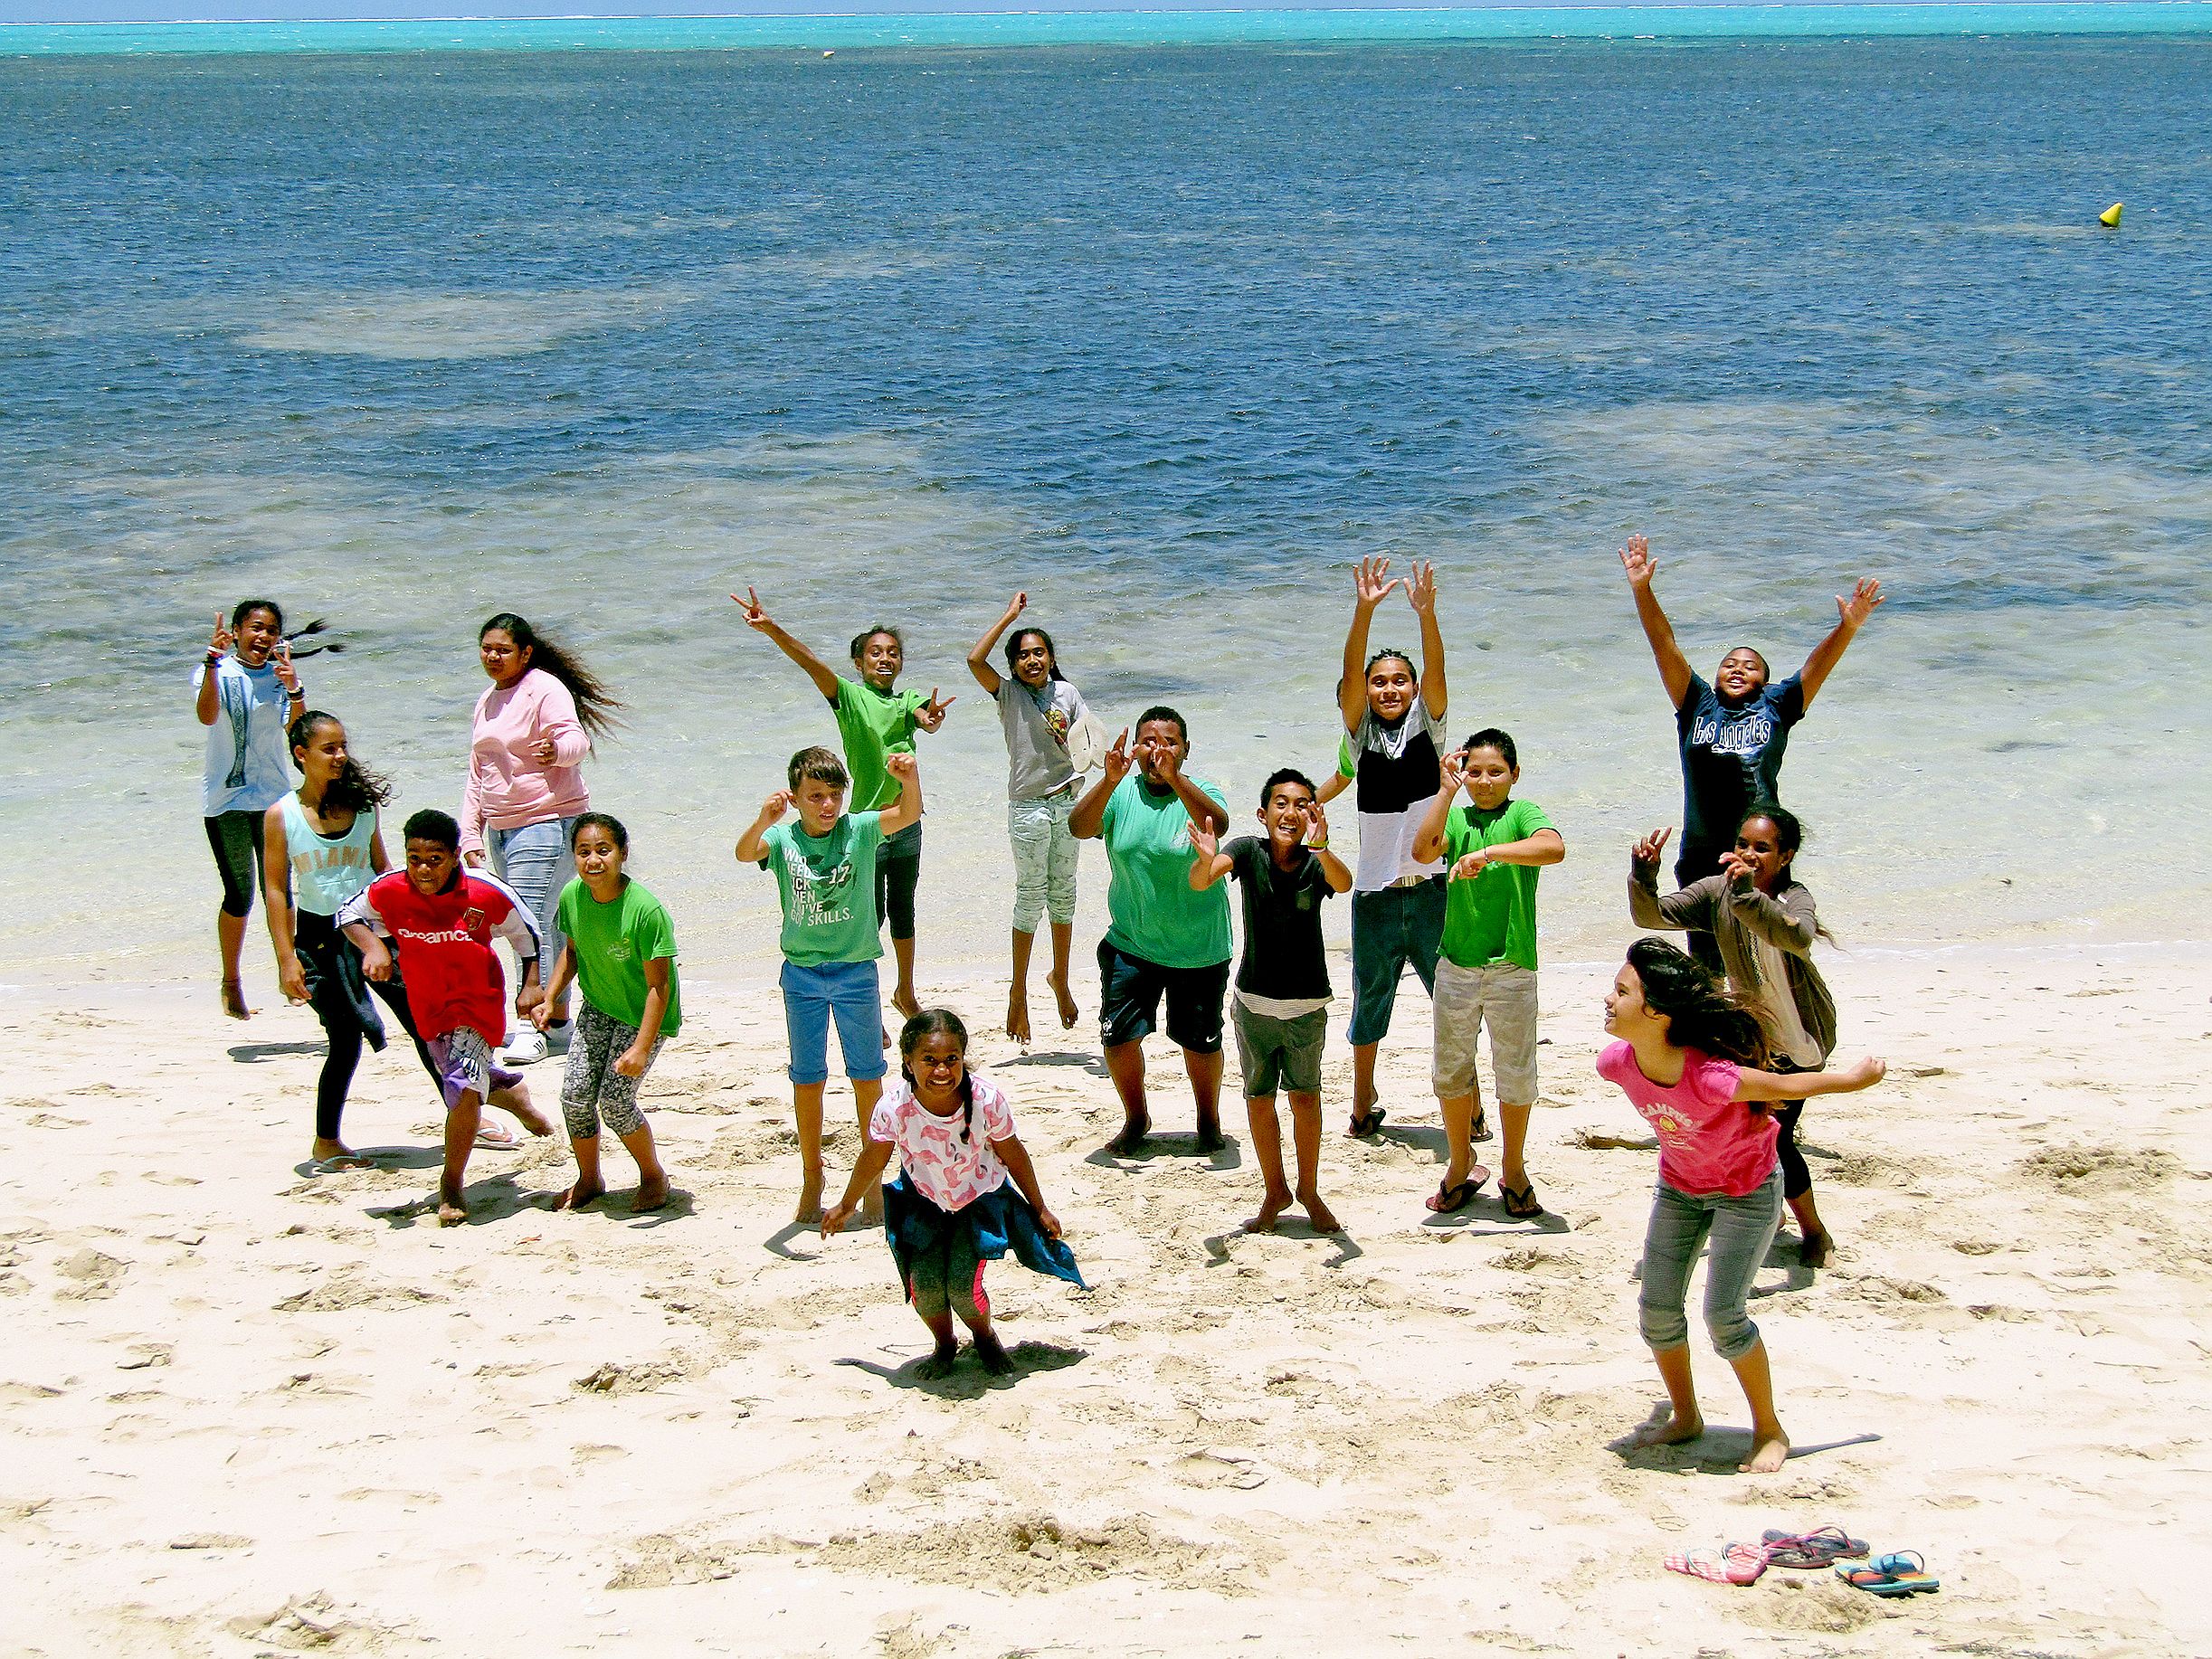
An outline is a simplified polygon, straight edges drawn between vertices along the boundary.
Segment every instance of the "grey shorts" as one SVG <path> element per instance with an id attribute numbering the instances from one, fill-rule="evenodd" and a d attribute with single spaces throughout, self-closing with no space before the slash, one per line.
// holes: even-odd
<path id="1" fill-rule="evenodd" d="M 1324 1008 L 1287 1020 L 1256 1012 L 1232 995 L 1229 1008 L 1247 1098 L 1271 1096 L 1279 1089 L 1296 1094 L 1319 1094 L 1328 1014 Z"/>
<path id="2" fill-rule="evenodd" d="M 1510 962 L 1470 971 L 1444 959 L 1438 962 L 1433 993 L 1434 1013 L 1433 1088 L 1440 1098 L 1478 1095 L 1477 1032 L 1487 1027 L 1496 1100 L 1504 1104 L 1533 1104 L 1537 1097 L 1538 973 Z"/>

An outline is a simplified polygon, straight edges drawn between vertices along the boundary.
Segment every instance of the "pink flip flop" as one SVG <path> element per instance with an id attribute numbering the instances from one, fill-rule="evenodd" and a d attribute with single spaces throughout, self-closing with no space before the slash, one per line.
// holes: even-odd
<path id="1" fill-rule="evenodd" d="M 1757 1580 L 1763 1573 L 1768 1561 L 1764 1548 L 1733 1541 L 1725 1547 L 1719 1559 L 1702 1552 L 1674 1552 L 1664 1559 L 1665 1569 L 1711 1582 L 1746 1586 Z"/>

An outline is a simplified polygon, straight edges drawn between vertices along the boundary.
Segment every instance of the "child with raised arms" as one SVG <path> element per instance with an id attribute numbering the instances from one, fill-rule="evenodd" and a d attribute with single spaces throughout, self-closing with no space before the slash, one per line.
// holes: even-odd
<path id="1" fill-rule="evenodd" d="M 1413 853 L 1419 860 L 1442 857 L 1448 867 L 1447 909 L 1434 988 L 1434 1083 L 1448 1138 L 1448 1170 L 1428 1207 L 1439 1214 L 1457 1210 L 1472 1200 L 1487 1174 L 1473 1162 L 1472 1142 L 1486 1138 L 1476 1068 L 1477 1035 L 1487 1029 L 1495 1088 L 1505 1131 L 1500 1193 L 1508 1216 L 1529 1220 L 1543 1215 L 1524 1165 L 1526 1133 L 1537 1094 L 1538 1000 L 1535 901 L 1540 869 L 1565 858 L 1565 842 L 1539 805 L 1511 797 L 1520 777 L 1514 740 L 1498 728 L 1485 728 L 1440 762 L 1444 782 L 1417 831 Z M 1469 803 L 1451 804 L 1463 788 Z"/>
<path id="2" fill-rule="evenodd" d="M 1070 742 L 1091 718 L 1078 689 L 1061 674 L 1052 636 L 1040 627 L 1013 627 L 1030 604 L 1027 592 L 1017 592 L 1001 618 L 978 640 L 966 659 L 973 677 L 997 703 L 1009 757 L 1008 825 L 1016 873 L 1011 938 L 1011 968 L 1006 1030 L 1019 1043 L 1031 1040 L 1026 978 L 1039 921 L 1049 916 L 1053 966 L 1047 978 L 1063 1029 L 1073 1026 L 1079 1012 L 1068 981 L 1079 848 L 1068 825 L 1084 769 L 1076 763 Z M 1003 677 L 990 662 L 990 651 L 1011 627 L 1004 651 L 1009 674 Z"/>
<path id="3" fill-rule="evenodd" d="M 1765 1032 L 1754 1012 L 1727 995 L 1690 955 L 1666 941 L 1647 937 L 1633 943 L 1605 1000 L 1605 1029 L 1617 1039 L 1597 1057 L 1598 1074 L 1620 1087 L 1655 1132 L 1660 1145 L 1659 1174 L 1644 1247 L 1639 1303 L 1639 1325 L 1668 1393 L 1669 1415 L 1636 1433 L 1638 1446 L 1681 1444 L 1702 1435 L 1685 1319 L 1688 1277 L 1701 1247 L 1709 1241 L 1704 1318 L 1714 1349 L 1733 1367 L 1752 1414 L 1752 1447 L 1740 1470 L 1770 1474 L 1781 1468 L 1790 1446 L 1776 1413 L 1769 1360 L 1758 1327 L 1745 1313 L 1749 1293 L 1778 1228 L 1782 1207 L 1774 1119 L 1760 1103 L 1865 1089 L 1882 1079 L 1884 1063 L 1870 1057 L 1842 1071 L 1771 1072 Z"/>
<path id="4" fill-rule="evenodd" d="M 533 1015 L 540 1000 L 536 925 L 528 907 L 506 882 L 461 864 L 460 826 L 450 815 L 427 808 L 412 815 L 404 826 L 406 869 L 383 875 L 347 902 L 338 914 L 339 925 L 363 954 L 365 974 L 372 981 L 388 981 L 396 970 L 405 981 L 409 1005 L 440 1083 L 447 1109 L 437 1214 L 441 1227 L 467 1219 L 462 1178 L 488 1104 L 513 1113 L 534 1135 L 550 1134 L 552 1126 L 533 1105 L 521 1074 L 498 1062 L 507 1019 L 504 978 L 491 939 L 504 939 L 524 967 L 518 1006 Z"/>
<path id="5" fill-rule="evenodd" d="M 1732 991 L 1759 1014 L 1769 1036 L 1772 1070 L 1818 1069 L 1836 1046 L 1836 1004 L 1810 953 L 1816 938 L 1825 938 L 1811 892 L 1795 878 L 1793 863 L 1803 836 L 1799 820 L 1784 808 L 1769 803 L 1755 807 L 1739 825 L 1733 848 L 1721 858 L 1722 870 L 1666 896 L 1658 894 L 1656 878 L 1669 831 L 1660 829 L 1638 841 L 1632 854 L 1628 907 L 1638 927 L 1700 930 L 1714 938 Z M 1827 1266 L 1834 1245 L 1817 1210 L 1809 1168 L 1796 1141 L 1802 1103 L 1789 1102 L 1774 1107 L 1784 1198 L 1799 1225 L 1799 1264 L 1815 1268 Z"/>
<path id="6" fill-rule="evenodd" d="M 1354 1054 L 1352 1135 L 1373 1134 L 1385 1116 L 1373 1079 L 1379 1043 L 1390 1028 L 1400 980 L 1409 965 L 1432 994 L 1447 905 L 1443 867 L 1414 855 L 1416 831 L 1441 783 L 1440 760 L 1448 701 L 1444 642 L 1436 612 L 1437 592 L 1433 565 L 1417 562 L 1410 575 L 1391 578 L 1389 559 L 1362 559 L 1355 573 L 1355 608 L 1345 642 L 1337 698 L 1344 732 L 1353 752 L 1359 845 L 1352 905 L 1353 1003 L 1348 1036 Z M 1367 653 L 1373 612 L 1391 592 L 1402 585 L 1416 614 L 1421 637 L 1421 668 L 1395 648 Z"/>
<path id="7" fill-rule="evenodd" d="M 1331 990 L 1321 924 L 1322 902 L 1352 887 L 1352 873 L 1329 848 L 1328 824 L 1310 778 L 1292 768 L 1272 773 L 1262 788 L 1258 815 L 1265 834 L 1238 838 L 1223 847 L 1209 827 L 1192 825 L 1190 885 L 1200 892 L 1231 876 L 1241 888 L 1244 944 L 1230 1007 L 1253 1142 L 1266 1183 L 1262 1207 L 1247 1227 L 1267 1232 L 1295 1196 L 1286 1174 L 1275 1096 L 1279 1087 L 1289 1094 L 1297 1171 L 1296 1196 L 1315 1232 L 1334 1233 L 1340 1226 L 1317 1192 L 1317 1172 L 1321 1132 L 1321 1070 Z"/>
<path id="8" fill-rule="evenodd" d="M 748 626 L 767 637 L 806 674 L 831 707 L 850 773 L 851 806 L 855 812 L 880 811 L 897 800 L 899 785 L 886 765 L 888 755 L 915 753 L 915 734 L 937 732 L 954 698 L 896 689 L 904 664 L 904 638 L 893 626 L 874 623 L 852 638 L 849 652 L 857 678 L 841 678 L 812 650 L 771 619 L 752 588 L 738 603 Z M 904 1018 L 919 1010 L 913 979 L 916 947 L 915 900 L 922 861 L 922 824 L 918 818 L 887 837 L 876 858 L 873 893 L 878 927 L 888 923 L 897 978 L 890 1001 Z"/>
<path id="9" fill-rule="evenodd" d="M 265 918 L 275 953 L 280 986 L 290 1000 L 311 1005 L 327 1035 L 327 1053 L 318 1084 L 311 1163 L 318 1173 L 365 1164 L 342 1139 L 342 1117 L 364 1042 L 381 1053 L 387 1038 L 371 991 L 393 1010 L 436 1082 L 438 1072 L 415 1031 L 402 981 L 367 981 L 360 952 L 338 927 L 337 917 L 344 905 L 390 867 L 377 811 L 389 798 L 389 786 L 350 754 L 346 729 L 333 715 L 310 710 L 291 722 L 287 739 L 302 780 L 299 790 L 268 810 L 263 828 Z"/>
<path id="10" fill-rule="evenodd" d="M 640 1084 L 658 1056 L 662 1040 L 680 1029 L 681 1010 L 673 924 L 662 903 L 624 872 L 630 840 L 624 825 L 608 814 L 589 811 L 574 820 L 570 845 L 579 876 L 560 895 L 557 910 L 565 941 L 536 1015 L 541 1025 L 573 978 L 582 993 L 560 1103 L 577 1166 L 577 1181 L 556 1200 L 555 1209 L 577 1209 L 605 1194 L 600 1158 L 601 1124 L 613 1131 L 637 1163 L 640 1182 L 631 1208 L 633 1214 L 660 1209 L 668 1200 L 668 1184 L 651 1130 L 637 1103 Z"/>
<path id="11" fill-rule="evenodd" d="M 786 1015 L 794 1111 L 802 1163 L 802 1188 L 795 1218 L 807 1223 L 821 1218 L 822 1189 L 821 1130 L 830 1024 L 834 1020 L 859 1125 L 865 1131 L 886 1075 L 878 964 L 882 951 L 873 902 L 877 858 L 885 839 L 920 820 L 923 806 L 916 759 L 910 753 L 892 754 L 885 763 L 899 791 L 895 801 L 878 811 L 846 811 L 850 776 L 835 753 L 819 746 L 800 750 L 788 763 L 787 787 L 773 792 L 735 847 L 736 858 L 774 874 L 783 914 L 781 983 Z M 780 821 L 796 809 L 796 823 Z"/>
<path id="12" fill-rule="evenodd" d="M 202 795 L 204 825 L 223 890 L 217 918 L 223 1011 L 239 1020 L 252 1016 L 242 988 L 241 951 L 254 894 L 265 882 L 264 815 L 292 790 L 288 757 L 287 723 L 306 712 L 305 692 L 292 666 L 280 607 L 272 600 L 255 598 L 240 602 L 226 621 L 218 612 L 204 660 L 194 675 L 195 716 L 206 730 Z"/>
<path id="13" fill-rule="evenodd" d="M 823 1237 L 842 1229 L 896 1155 L 901 1176 L 880 1190 L 886 1233 L 907 1299 L 935 1337 L 935 1351 L 917 1370 L 925 1379 L 948 1375 L 959 1351 L 954 1316 L 969 1328 L 978 1360 L 993 1376 L 1011 1373 L 1014 1364 L 994 1332 L 983 1281 L 984 1264 L 1012 1251 L 1024 1266 L 1083 1286 L 1084 1281 L 1040 1191 L 1032 1161 L 1019 1139 L 1005 1095 L 966 1065 L 967 1031 L 951 1010 L 930 1010 L 907 1020 L 898 1038 L 902 1078 L 878 1102 L 865 1126 L 865 1144 L 841 1199 L 821 1218 Z"/>

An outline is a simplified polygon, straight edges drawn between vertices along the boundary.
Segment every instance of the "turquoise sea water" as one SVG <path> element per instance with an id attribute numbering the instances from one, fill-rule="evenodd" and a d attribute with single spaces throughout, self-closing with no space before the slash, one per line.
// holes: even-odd
<path id="1" fill-rule="evenodd" d="M 1865 38 L 1928 36 L 2162 34 L 2212 32 L 2212 4 L 2199 0 L 2083 0 L 2075 4 L 1812 5 L 1182 11 L 1172 9 L 865 15 L 494 19 L 17 25 L 0 30 L 0 51 L 36 55 L 71 53 L 630 50 L 1082 45 L 1166 45 L 1609 39 Z"/>
<path id="2" fill-rule="evenodd" d="M 1704 666 L 1741 639 L 1793 667 L 1862 572 L 1894 592 L 1793 741 L 1784 792 L 1811 827 L 1802 873 L 1854 944 L 2198 935 L 2212 886 L 2193 828 L 2212 807 L 2202 696 L 2212 512 L 2212 111 L 2203 7 L 1973 8 L 2161 20 L 2159 33 L 1783 37 L 1353 40 L 817 49 L 703 50 L 443 50 L 384 51 L 283 51 L 288 27 L 188 34 L 272 50 L 0 57 L 0 697 L 1 978 L 199 966 L 215 891 L 199 828 L 188 677 L 213 611 L 258 590 L 332 621 L 349 649 L 304 669 L 412 806 L 456 800 L 480 616 L 511 606 L 576 642 L 633 705 L 590 772 L 703 965 L 771 959 L 773 896 L 727 851 L 792 747 L 831 730 L 800 676 L 740 627 L 726 594 L 750 583 L 824 654 L 878 616 L 908 626 L 915 685 L 964 691 L 945 735 L 927 742 L 926 948 L 994 962 L 1004 934 L 1002 744 L 960 658 L 1012 588 L 1027 587 L 1078 682 L 1111 719 L 1165 698 L 1191 716 L 1196 765 L 1239 801 L 1280 761 L 1325 768 L 1350 563 L 1369 552 L 1439 561 L 1456 726 L 1505 724 L 1572 854 L 1543 884 L 1551 949 L 1593 955 L 1617 943 L 1627 841 L 1678 811 L 1670 719 L 1613 557 L 1631 528 L 1651 534 L 1685 647 Z M 612 24 L 626 38 L 752 24 Z M 1087 865 L 1087 941 L 1104 881 Z"/>

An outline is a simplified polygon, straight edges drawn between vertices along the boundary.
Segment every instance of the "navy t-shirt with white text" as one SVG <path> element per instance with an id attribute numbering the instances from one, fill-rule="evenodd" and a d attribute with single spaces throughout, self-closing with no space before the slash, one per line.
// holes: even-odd
<path id="1" fill-rule="evenodd" d="M 1776 800 L 1779 775 L 1790 730 L 1806 710 L 1799 675 L 1767 686 L 1738 706 L 1726 706 L 1708 681 L 1694 673 L 1676 716 L 1685 790 L 1683 845 L 1731 846 L 1744 814 L 1755 801 Z"/>

